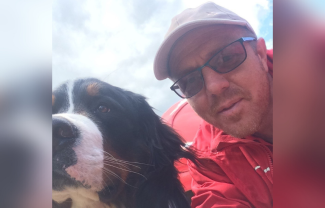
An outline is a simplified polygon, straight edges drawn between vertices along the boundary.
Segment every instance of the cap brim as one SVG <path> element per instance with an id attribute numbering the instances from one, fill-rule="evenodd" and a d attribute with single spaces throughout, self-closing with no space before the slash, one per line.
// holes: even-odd
<path id="1" fill-rule="evenodd" d="M 161 45 L 156 54 L 156 56 L 154 62 L 154 72 L 156 79 L 161 80 L 168 78 L 168 71 L 167 67 L 169 55 L 171 49 L 176 41 L 186 33 L 193 29 L 203 26 L 206 26 L 220 24 L 234 25 L 245 26 L 255 34 L 254 30 L 252 29 L 250 25 L 247 24 L 247 22 L 239 20 L 224 20 L 204 19 L 202 20 L 192 21 L 181 26 L 167 37 Z"/>

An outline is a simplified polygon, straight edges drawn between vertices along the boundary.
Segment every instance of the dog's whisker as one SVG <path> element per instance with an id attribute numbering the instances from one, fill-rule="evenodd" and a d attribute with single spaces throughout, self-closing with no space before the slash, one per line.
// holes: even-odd
<path id="1" fill-rule="evenodd" d="M 116 185 L 115 185 L 113 180 L 109 177 L 109 176 L 108 174 L 108 178 L 116 188 Z M 104 173 L 105 173 L 105 172 L 104 171 Z"/>
<path id="2" fill-rule="evenodd" d="M 103 173 L 107 176 L 109 177 L 107 178 L 113 182 L 107 174 L 103 171 Z M 105 181 L 104 179 L 103 182 L 105 185 L 106 188 L 108 185 Z M 109 189 L 109 191 L 110 191 L 110 190 Z"/>
<path id="3" fill-rule="evenodd" d="M 119 176 L 115 173 L 114 172 L 109 170 L 105 168 L 102 169 L 105 171 L 107 171 L 107 173 L 111 174 L 116 177 L 118 178 L 127 185 L 132 186 L 130 187 L 138 188 L 129 184 Z"/>
<path id="4" fill-rule="evenodd" d="M 104 155 L 104 158 L 110 159 L 126 163 L 132 163 L 144 165 L 148 165 L 153 166 L 152 164 L 143 163 L 139 162 L 133 162 L 125 160 L 118 159 L 114 157 L 114 156 L 107 152 L 103 150 L 102 150 L 104 154 L 107 154 L 110 156 L 106 156 Z"/>
<path id="5" fill-rule="evenodd" d="M 130 165 L 137 167 L 139 167 L 133 164 L 130 163 L 132 162 L 122 160 L 114 159 L 116 158 L 105 157 L 104 159 L 107 161 L 115 161 L 119 163 L 122 163 Z"/>
<path id="6" fill-rule="evenodd" d="M 112 175 L 116 177 L 126 184 L 127 184 L 126 181 L 125 182 L 122 178 L 112 171 L 108 170 L 110 169 L 103 168 L 104 172 L 105 172 Z"/>
<path id="7" fill-rule="evenodd" d="M 137 162 L 133 162 L 124 160 L 116 159 L 116 158 L 112 156 L 108 153 L 104 151 L 102 152 L 106 153 L 110 155 L 110 157 L 104 156 L 104 158 L 109 159 L 110 159 L 123 162 L 125 163 L 129 163 L 134 164 L 132 163 L 137 164 L 146 165 L 150 166 L 154 166 L 155 165 L 145 163 Z"/>
<path id="8" fill-rule="evenodd" d="M 125 169 L 114 166 L 115 165 L 105 164 L 115 168 L 123 170 L 129 172 L 134 173 L 143 177 L 146 179 L 147 179 L 145 176 L 137 172 Z"/>
<path id="9" fill-rule="evenodd" d="M 130 170 L 130 168 L 125 165 L 115 162 L 110 162 L 104 161 L 104 164 L 110 165 L 111 164 L 115 164 L 123 167 Z"/>
<path id="10" fill-rule="evenodd" d="M 130 164 L 124 161 L 120 161 L 112 158 L 104 158 L 104 161 L 116 162 L 117 163 Z"/>
<path id="11" fill-rule="evenodd" d="M 116 168 L 122 170 L 132 173 L 134 173 L 140 175 L 146 179 L 147 179 L 145 176 L 137 172 L 131 170 L 118 167 L 111 164 L 107 164 L 106 162 L 106 165 Z"/>
<path id="12" fill-rule="evenodd" d="M 115 164 L 119 164 L 124 166 L 128 166 L 127 165 L 135 167 L 140 169 L 142 168 L 136 165 L 125 163 L 117 161 L 113 161 L 105 160 L 104 162 L 114 163 Z"/>
<path id="13" fill-rule="evenodd" d="M 104 150 L 102 150 L 102 152 L 107 154 L 113 158 L 115 158 L 115 157 L 106 151 Z"/>
<path id="14" fill-rule="evenodd" d="M 105 165 L 106 163 L 110 164 L 114 163 L 112 164 L 116 164 L 123 167 L 127 169 L 131 169 L 126 165 L 128 164 L 123 164 L 119 162 L 115 161 L 106 161 L 104 160 Z"/>
<path id="15" fill-rule="evenodd" d="M 136 165 L 127 163 L 128 162 L 124 162 L 113 160 L 109 160 L 105 159 L 104 162 L 111 162 L 115 164 L 118 164 L 122 166 L 127 167 L 126 165 L 132 166 L 140 169 L 142 168 Z"/>
<path id="16" fill-rule="evenodd" d="M 105 164 L 105 165 L 116 168 L 117 169 L 128 171 L 128 172 L 132 170 L 121 168 L 123 167 L 119 167 L 111 164 Z"/>
<path id="17" fill-rule="evenodd" d="M 110 178 L 110 174 L 106 171 L 105 173 L 105 169 L 103 172 L 112 183 L 114 186 L 115 187 L 117 186 L 113 183 L 115 182 Z M 104 187 L 108 187 L 108 185 L 103 179 L 103 183 L 104 182 L 106 186 Z M 111 195 L 111 190 L 109 189 L 108 189 L 110 193 Z"/>

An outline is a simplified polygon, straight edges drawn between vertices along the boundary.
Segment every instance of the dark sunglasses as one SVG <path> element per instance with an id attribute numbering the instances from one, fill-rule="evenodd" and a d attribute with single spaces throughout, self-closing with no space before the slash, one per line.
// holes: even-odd
<path id="1" fill-rule="evenodd" d="M 243 42 L 251 41 L 255 41 L 257 38 L 249 37 L 243 37 L 227 45 L 220 50 L 214 55 L 203 65 L 195 70 L 190 72 L 179 79 L 169 88 L 176 93 L 179 97 L 184 98 L 188 98 L 192 97 L 201 91 L 204 85 L 204 80 L 202 72 L 202 69 L 207 66 L 212 69 L 216 72 L 222 74 L 227 73 L 233 70 L 243 63 L 246 59 L 247 53 L 245 48 Z"/>

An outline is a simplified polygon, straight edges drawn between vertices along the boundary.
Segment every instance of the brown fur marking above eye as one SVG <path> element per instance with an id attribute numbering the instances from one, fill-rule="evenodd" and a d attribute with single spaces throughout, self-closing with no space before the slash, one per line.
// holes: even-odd
<path id="1" fill-rule="evenodd" d="M 55 97 L 56 96 L 52 95 L 52 107 L 54 105 L 55 101 Z"/>
<path id="2" fill-rule="evenodd" d="M 98 83 L 91 83 L 93 84 L 89 84 L 87 87 L 87 91 L 88 95 L 93 96 L 94 96 L 98 95 L 99 91 L 99 87 Z"/>

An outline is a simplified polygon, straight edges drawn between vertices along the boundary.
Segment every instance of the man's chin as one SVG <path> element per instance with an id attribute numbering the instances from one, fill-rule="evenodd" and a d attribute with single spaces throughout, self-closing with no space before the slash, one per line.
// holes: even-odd
<path id="1" fill-rule="evenodd" d="M 225 133 L 232 136 L 236 138 L 244 138 L 248 136 L 253 134 L 255 132 L 241 131 L 234 131 L 230 130 L 228 131 L 224 131 Z"/>
<path id="2" fill-rule="evenodd" d="M 244 138 L 248 136 L 252 135 L 257 132 L 258 126 L 255 122 L 237 122 L 235 123 L 225 122 L 219 125 L 217 124 L 213 126 L 215 126 L 220 129 L 224 131 L 225 133 L 237 138 Z"/>

